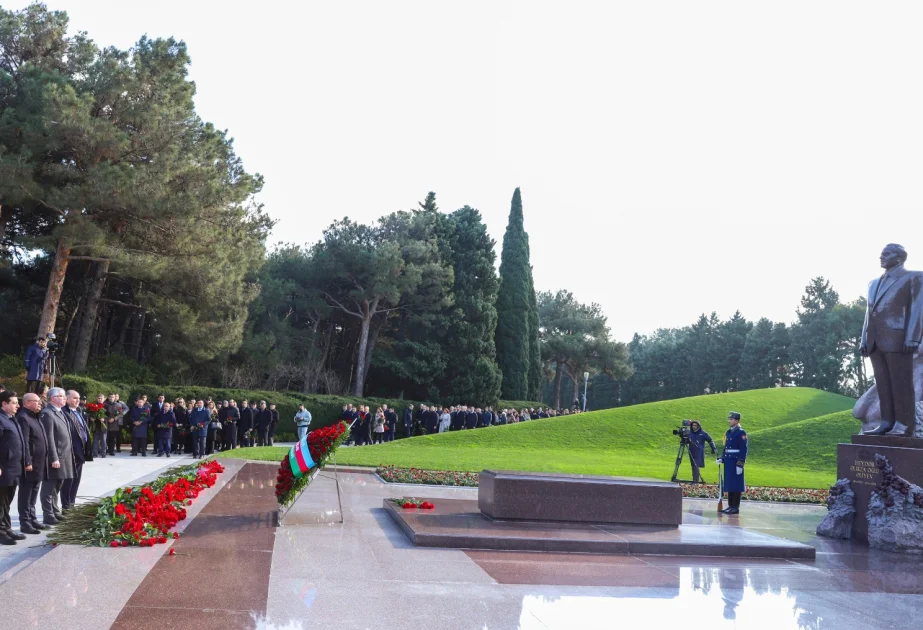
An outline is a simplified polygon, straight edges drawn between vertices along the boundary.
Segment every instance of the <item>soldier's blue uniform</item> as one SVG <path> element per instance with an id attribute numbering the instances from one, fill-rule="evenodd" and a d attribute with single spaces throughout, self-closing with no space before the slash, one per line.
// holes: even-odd
<path id="1" fill-rule="evenodd" d="M 733 514 L 738 513 L 741 495 L 746 489 L 743 467 L 748 453 L 748 443 L 746 431 L 738 424 L 727 431 L 725 435 L 725 445 L 721 459 L 724 465 L 724 491 L 728 493 L 729 506 L 724 513 Z M 730 417 L 736 416 L 739 421 L 739 414 L 733 411 Z M 737 466 L 741 466 L 741 471 L 738 475 Z"/>

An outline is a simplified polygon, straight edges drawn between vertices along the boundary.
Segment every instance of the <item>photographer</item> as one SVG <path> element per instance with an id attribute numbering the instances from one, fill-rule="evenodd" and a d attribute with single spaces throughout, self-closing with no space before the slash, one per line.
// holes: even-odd
<path id="1" fill-rule="evenodd" d="M 26 391 L 30 393 L 39 393 L 44 376 L 47 370 L 48 356 L 47 342 L 45 337 L 38 337 L 35 342 L 28 349 L 25 356 L 25 360 L 26 378 L 27 382 Z"/>
<path id="2" fill-rule="evenodd" d="M 705 467 L 705 443 L 710 444 L 712 456 L 716 453 L 716 447 L 714 442 L 710 435 L 702 429 L 698 421 L 693 420 L 690 425 L 689 440 L 689 455 L 692 469 L 693 483 L 700 483 L 700 470 Z"/>

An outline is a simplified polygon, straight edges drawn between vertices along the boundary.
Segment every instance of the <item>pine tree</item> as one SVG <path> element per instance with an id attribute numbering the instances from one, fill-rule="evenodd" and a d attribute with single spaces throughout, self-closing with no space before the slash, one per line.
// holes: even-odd
<path id="1" fill-rule="evenodd" d="M 528 237 L 525 231 L 520 189 L 516 188 L 513 195 L 507 229 L 504 236 L 500 269 L 500 284 L 497 301 L 497 326 L 495 338 L 497 353 L 497 362 L 503 375 L 502 386 L 502 397 L 509 400 L 525 400 L 530 394 L 530 378 L 532 367 L 531 324 L 533 299 L 530 294 L 534 294 L 529 257 Z"/>
<path id="2" fill-rule="evenodd" d="M 530 300 L 528 342 L 529 340 L 529 360 L 528 391 L 527 400 L 534 401 L 540 401 L 543 373 L 540 340 L 540 326 L 537 299 L 530 266 L 529 271 L 529 296 Z"/>

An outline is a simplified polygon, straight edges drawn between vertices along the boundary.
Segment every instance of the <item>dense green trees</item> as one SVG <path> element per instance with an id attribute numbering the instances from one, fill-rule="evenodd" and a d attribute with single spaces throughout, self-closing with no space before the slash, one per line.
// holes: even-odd
<path id="1" fill-rule="evenodd" d="M 513 195 L 508 225 L 503 240 L 500 269 L 500 284 L 497 302 L 498 322 L 496 332 L 497 361 L 503 375 L 502 392 L 504 399 L 525 400 L 539 392 L 541 373 L 541 353 L 538 343 L 538 317 L 528 239 L 525 229 L 520 189 L 516 188 Z"/>
<path id="2" fill-rule="evenodd" d="M 700 317 L 696 323 L 684 328 L 659 330 L 648 336 L 636 335 L 628 346 L 635 374 L 617 386 L 618 404 L 631 404 L 725 391 L 794 385 L 812 387 L 853 396 L 861 394 L 870 385 L 859 351 L 859 343 L 865 308 L 865 299 L 846 304 L 841 303 L 837 294 L 824 278 L 816 278 L 807 286 L 794 324 L 774 323 L 764 318 L 755 323 L 749 322 L 738 311 L 727 321 L 720 321 L 715 314 Z"/>
<path id="3" fill-rule="evenodd" d="M 115 350 L 146 358 L 157 354 L 174 368 L 228 353 L 241 343 L 246 306 L 257 294 L 253 275 L 263 260 L 263 243 L 271 223 L 249 200 L 261 188 L 262 178 L 246 173 L 227 135 L 197 117 L 193 104 L 194 84 L 187 79 L 189 59 L 184 42 L 143 37 L 129 50 L 96 47 L 83 33 L 67 37 L 67 15 L 36 4 L 20 12 L 3 11 L 0 20 L 0 199 L 7 259 L 24 250 L 47 252 L 50 263 L 38 333 L 56 332 L 68 342 L 68 364 L 79 371 L 91 357 Z M 11 226 L 16 231 L 15 239 L 5 237 Z M 63 298 L 66 317 L 60 318 Z M 208 344 L 189 344 L 205 338 Z"/>
<path id="4" fill-rule="evenodd" d="M 562 290 L 555 293 L 543 292 L 537 296 L 542 357 L 549 371 L 554 370 L 551 403 L 553 407 L 570 406 L 571 401 L 579 399 L 579 387 L 582 381 L 584 372 L 606 374 L 612 378 L 621 379 L 627 378 L 631 373 L 626 344 L 611 341 L 606 318 L 597 304 L 586 305 L 579 303 L 569 291 Z M 571 399 L 562 401 L 561 393 L 565 375 L 572 389 L 568 393 Z"/>

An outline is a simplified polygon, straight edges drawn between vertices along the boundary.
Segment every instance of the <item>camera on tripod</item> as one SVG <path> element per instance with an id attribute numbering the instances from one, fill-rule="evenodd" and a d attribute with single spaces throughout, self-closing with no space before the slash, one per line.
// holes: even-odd
<path id="1" fill-rule="evenodd" d="M 46 347 L 50 353 L 56 353 L 59 349 L 60 346 L 58 342 L 54 333 L 48 333 L 46 340 Z"/>
<path id="2" fill-rule="evenodd" d="M 680 437 L 681 444 L 689 444 L 690 440 L 691 426 L 691 420 L 684 419 L 678 429 L 673 429 L 672 434 Z"/>

